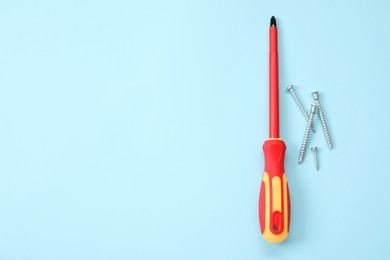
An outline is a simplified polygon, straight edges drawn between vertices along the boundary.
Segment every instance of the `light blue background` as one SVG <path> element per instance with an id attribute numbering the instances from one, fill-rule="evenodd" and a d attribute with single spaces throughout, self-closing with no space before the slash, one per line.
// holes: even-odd
<path id="1" fill-rule="evenodd" d="M 386 1 L 212 1 L 2 1 L 0 8 L 0 259 L 270 259 L 384 259 L 389 257 L 390 177 L 388 167 L 389 132 L 388 113 L 390 50 L 390 4 Z M 268 134 L 268 28 L 271 15 L 276 15 L 279 27 L 280 71 L 281 133 L 287 144 L 286 166 L 292 201 L 292 220 L 289 238 L 282 244 L 267 244 L 260 235 L 257 211 L 259 187 L 263 169 L 262 144 Z M 285 91 L 287 84 L 294 84 L 306 108 L 313 102 L 310 92 L 318 89 L 336 148 L 328 151 L 318 120 L 317 129 L 309 144 L 319 146 L 320 171 L 315 173 L 312 154 L 308 153 L 302 166 L 296 162 L 306 123 L 292 99 Z"/>

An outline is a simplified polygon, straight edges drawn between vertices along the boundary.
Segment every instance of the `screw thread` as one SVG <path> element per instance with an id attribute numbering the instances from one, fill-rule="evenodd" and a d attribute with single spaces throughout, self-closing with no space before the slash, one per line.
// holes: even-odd
<path id="1" fill-rule="evenodd" d="M 307 114 L 302 105 L 302 104 L 298 98 L 293 90 L 291 90 L 291 93 L 296 102 L 302 113 L 307 121 L 309 120 L 309 118 Z"/>
<path id="2" fill-rule="evenodd" d="M 329 133 L 328 129 L 323 112 L 321 105 L 318 99 L 317 98 L 316 103 L 318 111 L 319 118 L 323 129 L 327 144 L 328 144 L 329 149 L 332 149 L 333 146 L 332 143 Z"/>
<path id="3" fill-rule="evenodd" d="M 309 118 L 307 114 L 305 109 L 303 108 L 302 104 L 298 98 L 293 88 L 289 89 L 289 90 L 291 93 L 298 106 L 306 120 L 309 121 Z M 315 129 L 313 123 L 311 127 L 313 132 L 315 132 Z"/>
<path id="4" fill-rule="evenodd" d="M 314 160 L 315 168 L 318 172 L 319 169 L 318 164 L 317 152 L 316 149 L 313 149 Z"/>
<path id="5" fill-rule="evenodd" d="M 305 132 L 299 155 L 298 162 L 299 163 L 303 162 L 305 150 L 306 150 L 307 143 L 313 119 L 315 113 L 315 109 L 312 109 L 310 115 Z"/>

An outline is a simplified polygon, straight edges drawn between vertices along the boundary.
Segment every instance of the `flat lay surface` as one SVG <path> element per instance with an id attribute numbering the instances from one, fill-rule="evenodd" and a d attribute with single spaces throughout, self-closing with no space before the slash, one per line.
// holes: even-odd
<path id="1" fill-rule="evenodd" d="M 387 135 L 390 131 L 388 98 L 390 93 L 387 76 L 390 65 L 390 4 L 385 1 L 256 1 L 252 0 L 234 1 L 151 1 L 11 1 L 0 4 L 0 259 L 116 259 L 387 259 L 390 252 L 387 221 L 390 217 L 390 176 L 387 164 L 390 144 Z M 258 198 L 264 167 L 262 146 L 268 135 L 268 39 L 269 21 L 273 14 L 277 20 L 279 35 L 280 133 L 287 146 L 285 165 L 291 200 L 291 223 L 289 236 L 282 244 L 269 244 L 261 237 L 258 216 Z M 307 113 L 314 102 L 311 92 L 318 90 L 334 148 L 329 151 L 318 117 L 314 119 L 316 134 L 310 133 L 307 150 L 302 164 L 298 164 L 298 156 L 307 122 L 286 87 L 291 83 Z M 318 146 L 319 171 L 315 170 L 312 146 Z"/>

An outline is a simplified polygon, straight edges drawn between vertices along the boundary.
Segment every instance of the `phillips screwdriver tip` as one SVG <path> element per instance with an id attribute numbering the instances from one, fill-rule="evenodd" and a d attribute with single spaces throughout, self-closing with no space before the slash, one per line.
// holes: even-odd
<path id="1" fill-rule="evenodd" d="M 272 15 L 270 22 L 270 27 L 276 27 L 276 18 L 273 16 Z"/>

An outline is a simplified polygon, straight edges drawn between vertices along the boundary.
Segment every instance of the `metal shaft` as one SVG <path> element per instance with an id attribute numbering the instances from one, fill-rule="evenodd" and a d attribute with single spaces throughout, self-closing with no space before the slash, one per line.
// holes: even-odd
<path id="1" fill-rule="evenodd" d="M 310 130 L 314 116 L 314 115 L 316 111 L 316 107 L 315 105 L 311 105 L 310 115 L 309 120 L 307 124 L 307 125 L 303 140 L 301 147 L 300 154 L 299 153 L 298 163 L 299 163 L 303 162 L 305 150 L 306 150 L 307 143 L 310 131 Z"/>
<path id="2" fill-rule="evenodd" d="M 308 122 L 309 120 L 309 118 L 307 114 L 305 109 L 303 108 L 302 104 L 298 98 L 293 88 L 295 87 L 292 85 L 290 85 L 286 88 L 289 90 L 297 104 L 303 115 Z M 314 133 L 315 133 L 315 128 L 313 123 L 311 127 L 311 128 Z"/>
<path id="3" fill-rule="evenodd" d="M 319 168 L 317 154 L 317 149 L 319 149 L 315 146 L 311 147 L 311 149 L 313 152 L 314 160 L 315 168 L 318 172 Z"/>
<path id="4" fill-rule="evenodd" d="M 321 105 L 319 99 L 318 91 L 316 91 L 312 93 L 312 94 L 316 103 L 318 111 L 318 113 L 324 133 L 329 149 L 332 149 L 333 145 L 329 134 L 328 128 L 326 123 Z"/>

